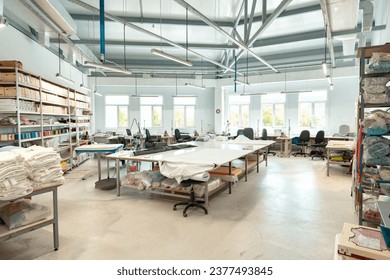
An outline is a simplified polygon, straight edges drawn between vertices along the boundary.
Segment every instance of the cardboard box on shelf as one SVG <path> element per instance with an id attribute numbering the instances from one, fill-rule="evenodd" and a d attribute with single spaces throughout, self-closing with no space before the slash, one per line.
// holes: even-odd
<path id="1" fill-rule="evenodd" d="M 16 87 L 4 87 L 4 96 L 9 97 L 16 97 Z"/>
<path id="2" fill-rule="evenodd" d="M 12 60 L 0 60 L 0 67 L 6 67 L 17 68 L 22 70 L 23 69 L 23 65 L 20 61 Z"/>
<path id="3" fill-rule="evenodd" d="M 4 87 L 0 87 L 0 97 L 6 96 L 3 94 L 5 94 L 4 91 Z"/>

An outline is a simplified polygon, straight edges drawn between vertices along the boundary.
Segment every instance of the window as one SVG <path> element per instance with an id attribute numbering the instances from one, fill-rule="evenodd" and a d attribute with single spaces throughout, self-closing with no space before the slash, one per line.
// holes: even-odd
<path id="1" fill-rule="evenodd" d="M 120 128 L 128 126 L 128 112 L 129 96 L 105 96 L 105 124 L 106 128 Z"/>
<path id="2" fill-rule="evenodd" d="M 150 127 L 161 127 L 162 125 L 162 118 L 163 110 L 162 106 L 163 104 L 163 100 L 162 96 L 157 96 L 159 97 L 140 97 L 140 108 L 141 124 L 143 124 L 145 128 Z"/>
<path id="3" fill-rule="evenodd" d="M 320 128 L 325 127 L 325 122 L 326 116 L 325 112 L 327 96 L 327 91 L 314 91 L 316 92 L 302 93 L 299 94 L 299 123 L 300 127 L 305 127 Z"/>
<path id="4" fill-rule="evenodd" d="M 229 117 L 230 125 L 234 128 L 240 128 L 248 127 L 249 125 L 250 100 L 250 96 L 229 96 Z"/>
<path id="5" fill-rule="evenodd" d="M 262 122 L 263 126 L 268 127 L 285 127 L 285 106 L 286 96 L 282 94 L 269 94 L 261 97 L 262 106 L 261 110 L 262 114 Z"/>
<path id="6" fill-rule="evenodd" d="M 174 126 L 177 127 L 195 127 L 195 113 L 196 97 L 174 97 Z"/>

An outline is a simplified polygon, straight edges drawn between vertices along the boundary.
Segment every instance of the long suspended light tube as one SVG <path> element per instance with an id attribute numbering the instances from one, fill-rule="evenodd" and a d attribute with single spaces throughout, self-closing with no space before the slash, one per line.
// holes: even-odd
<path id="1" fill-rule="evenodd" d="M 323 61 L 322 63 L 322 67 L 324 75 L 327 76 L 328 75 L 327 70 L 327 65 L 326 61 Z"/>
<path id="2" fill-rule="evenodd" d="M 121 68 L 113 67 L 109 65 L 96 63 L 95 62 L 87 61 L 86 61 L 85 60 L 84 65 L 88 66 L 92 66 L 92 67 L 104 69 L 115 72 L 122 73 L 129 75 L 133 74 L 132 73 L 132 72 L 126 69 Z"/>
<path id="3" fill-rule="evenodd" d="M 102 96 L 102 94 L 98 93 L 95 89 L 94 94 L 98 96 Z"/>
<path id="4" fill-rule="evenodd" d="M 185 86 L 204 90 L 207 88 L 205 86 L 201 86 L 189 83 L 185 83 Z"/>
<path id="5" fill-rule="evenodd" d="M 166 53 L 162 51 L 160 51 L 156 49 L 152 49 L 151 52 L 152 54 L 177 62 L 190 67 L 194 65 L 193 64 L 191 61 L 185 60 L 180 58 Z"/>

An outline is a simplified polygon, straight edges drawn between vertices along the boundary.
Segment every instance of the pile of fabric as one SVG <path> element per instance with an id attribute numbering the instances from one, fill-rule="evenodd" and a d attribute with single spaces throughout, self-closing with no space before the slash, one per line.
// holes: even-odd
<path id="1" fill-rule="evenodd" d="M 388 139 L 378 136 L 369 136 L 365 137 L 362 143 L 363 145 L 363 160 L 366 164 L 371 165 L 390 165 L 390 159 L 388 155 L 390 154 L 390 148 L 389 146 L 390 142 Z"/>
<path id="2" fill-rule="evenodd" d="M 382 110 L 375 110 L 371 112 L 369 116 L 365 117 L 365 118 L 362 123 L 363 128 L 363 132 L 368 135 L 383 135 L 389 132 L 390 130 L 390 113 Z"/>
<path id="3" fill-rule="evenodd" d="M 64 184 L 64 180 L 62 168 L 60 164 L 61 159 L 58 153 L 52 148 L 47 148 L 39 146 L 33 146 L 25 149 L 18 149 L 13 151 L 21 156 L 24 160 L 25 165 L 27 169 L 28 178 L 31 180 L 34 189 Z"/>
<path id="4" fill-rule="evenodd" d="M 367 104 L 377 104 L 390 103 L 390 91 L 388 86 L 386 85 L 390 82 L 390 77 L 368 77 L 370 78 L 365 78 L 363 81 L 363 90 L 364 90 L 363 94 L 364 102 Z"/>
<path id="5" fill-rule="evenodd" d="M 33 191 L 41 188 L 58 185 L 62 185 L 64 182 L 63 172 L 60 164 L 61 160 L 60 156 L 52 148 L 48 148 L 37 146 L 33 146 L 28 148 L 20 148 L 14 147 L 11 149 L 0 149 L 0 200 L 13 200 L 26 195 Z"/>
<path id="6" fill-rule="evenodd" d="M 375 51 L 369 61 L 368 67 L 366 68 L 366 72 L 371 73 L 385 73 L 390 72 L 390 54 L 388 53 L 379 53 L 381 52 L 375 53 Z"/>
<path id="7" fill-rule="evenodd" d="M 0 152 L 0 200 L 11 200 L 28 194 L 32 192 L 33 190 L 31 181 L 27 179 L 27 169 L 21 156 L 10 151 Z"/>

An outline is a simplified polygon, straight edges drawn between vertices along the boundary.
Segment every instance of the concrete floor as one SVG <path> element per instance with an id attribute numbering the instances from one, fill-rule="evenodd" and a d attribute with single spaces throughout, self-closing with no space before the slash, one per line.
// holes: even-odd
<path id="1" fill-rule="evenodd" d="M 149 260 L 182 259 L 213 260 L 218 259 L 241 260 L 261 259 L 272 260 L 324 260 L 333 258 L 335 235 L 341 231 L 344 222 L 357 223 L 358 219 L 355 212 L 351 192 L 352 180 L 345 167 L 331 166 L 330 177 L 326 176 L 326 161 L 298 157 L 284 158 L 270 156 L 268 167 L 262 163 L 258 174 L 254 171 L 250 173 L 246 183 L 242 178 L 229 196 L 227 189 L 210 199 L 209 216 L 198 210 L 191 210 L 187 218 L 182 217 L 182 210 L 172 211 L 174 200 L 129 189 L 123 189 L 120 197 L 116 197 L 116 190 L 103 191 L 95 188 L 94 183 L 97 179 L 97 160 L 89 160 L 65 175 L 66 183 L 59 188 L 59 209 L 60 247 L 59 251 L 53 251 L 52 227 L 48 226 L 10 240 L 0 243 L 0 259 L 26 260 L 31 259 L 51 260 L 114 259 L 130 259 Z M 35 196 L 33 201 L 51 206 L 51 194 Z"/>

